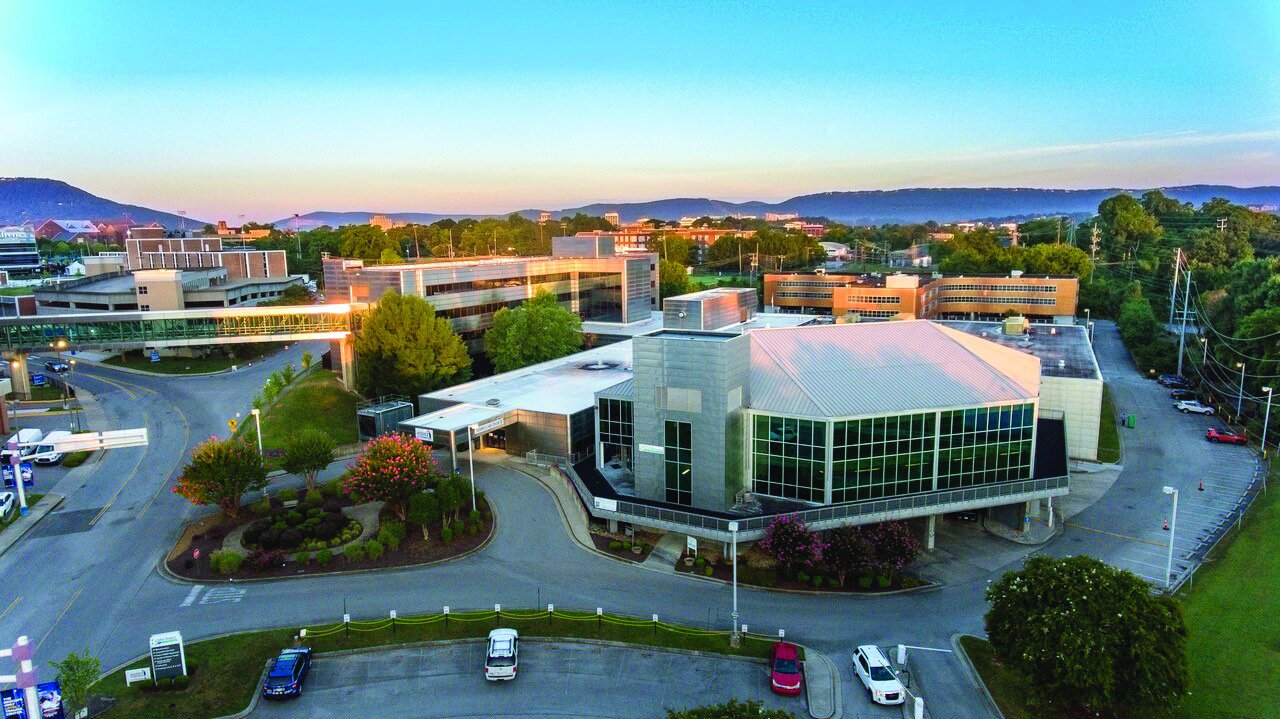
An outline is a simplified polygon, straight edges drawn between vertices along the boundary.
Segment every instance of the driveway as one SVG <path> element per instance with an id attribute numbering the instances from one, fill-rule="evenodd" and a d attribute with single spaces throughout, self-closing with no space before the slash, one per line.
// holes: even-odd
<path id="1" fill-rule="evenodd" d="M 656 719 L 665 715 L 665 708 L 684 708 L 734 699 L 760 699 L 767 707 L 788 709 L 801 717 L 808 716 L 803 697 L 779 697 L 768 690 L 768 675 L 763 664 L 721 657 L 695 656 L 644 648 L 628 648 L 583 644 L 525 641 L 522 646 L 518 679 L 494 684 L 483 679 L 484 644 L 478 642 L 317 658 L 302 699 L 286 702 L 260 702 L 249 717 L 306 717 L 310 719 L 386 716 L 414 719 L 557 716 L 608 719 Z"/>

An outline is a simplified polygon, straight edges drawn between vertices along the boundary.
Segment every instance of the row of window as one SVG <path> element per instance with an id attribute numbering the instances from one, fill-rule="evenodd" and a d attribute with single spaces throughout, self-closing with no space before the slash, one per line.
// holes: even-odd
<path id="1" fill-rule="evenodd" d="M 441 282 L 423 282 L 423 292 L 425 296 L 472 291 L 498 289 L 512 287 L 521 287 L 527 285 L 568 281 L 572 279 L 572 273 L 565 272 L 539 275 L 492 279 L 479 279 L 467 281 Z"/>
<path id="2" fill-rule="evenodd" d="M 691 426 L 690 422 L 666 421 L 665 428 L 664 462 L 665 476 L 665 498 L 667 502 L 687 506 L 692 505 L 691 454 Z"/>
<path id="3" fill-rule="evenodd" d="M 848 301 L 853 302 L 859 302 L 871 304 L 901 304 L 901 298 L 897 296 L 869 295 L 854 295 L 848 297 Z"/>
<path id="4" fill-rule="evenodd" d="M 951 296 L 939 298 L 935 304 L 956 304 L 960 303 L 971 304 L 1023 305 L 1057 305 L 1057 300 L 1053 297 L 996 297 L 963 295 L 965 296 Z"/>
<path id="5" fill-rule="evenodd" d="M 798 291 L 779 291 L 775 293 L 775 297 L 786 299 L 831 299 L 832 295 L 828 293 L 804 292 Z"/>
<path id="6" fill-rule="evenodd" d="M 776 286 L 781 287 L 821 288 L 833 288 L 847 286 L 846 282 L 840 280 L 834 281 L 808 280 L 781 280 L 776 283 Z"/>
<path id="7" fill-rule="evenodd" d="M 1055 293 L 1058 287 L 1052 285 L 995 285 L 973 284 L 954 284 L 948 283 L 937 288 L 942 291 L 986 291 L 1009 292 L 1032 292 Z"/>

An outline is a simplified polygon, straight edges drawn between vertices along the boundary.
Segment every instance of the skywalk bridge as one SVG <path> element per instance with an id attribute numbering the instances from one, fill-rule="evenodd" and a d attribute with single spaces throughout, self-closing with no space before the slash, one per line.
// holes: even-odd
<path id="1" fill-rule="evenodd" d="M 14 372 L 14 390 L 28 387 L 25 355 L 32 352 L 46 352 L 52 349 L 107 349 L 111 350 L 148 349 L 260 342 L 282 342 L 308 340 L 340 341 L 343 380 L 349 387 L 353 381 L 354 360 L 351 342 L 360 307 L 344 304 L 327 305 L 196 309 L 137 312 L 109 312 L 0 318 L 0 350 L 11 362 Z"/>

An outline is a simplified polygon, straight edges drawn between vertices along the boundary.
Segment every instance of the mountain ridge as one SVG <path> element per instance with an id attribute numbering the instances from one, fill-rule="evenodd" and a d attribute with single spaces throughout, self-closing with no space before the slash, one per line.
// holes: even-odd
<path id="1" fill-rule="evenodd" d="M 158 222 L 168 228 L 178 228 L 183 220 L 178 214 L 137 205 L 122 203 L 95 195 L 63 181 L 47 178 L 0 177 L 0 225 L 18 225 L 28 222 L 38 225 L 49 219 L 72 220 L 113 220 L 128 217 L 138 224 Z M 201 227 L 206 221 L 188 217 L 185 222 L 190 226 Z"/>

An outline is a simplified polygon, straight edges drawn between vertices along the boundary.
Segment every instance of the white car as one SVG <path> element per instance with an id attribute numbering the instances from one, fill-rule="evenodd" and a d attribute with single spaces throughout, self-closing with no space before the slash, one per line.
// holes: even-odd
<path id="1" fill-rule="evenodd" d="M 1214 409 L 1204 405 L 1197 401 L 1191 400 L 1186 400 L 1175 403 L 1175 408 L 1182 413 L 1195 413 L 1205 415 L 1214 415 Z"/>
<path id="2" fill-rule="evenodd" d="M 485 666 L 485 678 L 489 681 L 508 681 L 515 678 L 518 670 L 519 639 L 517 631 L 513 629 L 500 628 L 490 631 L 488 638 Z"/>
<path id="3" fill-rule="evenodd" d="M 0 520 L 7 517 L 16 509 L 16 501 L 14 493 L 10 492 L 0 492 Z"/>
<path id="4" fill-rule="evenodd" d="M 855 673 L 867 689 L 872 700 L 877 704 L 890 705 L 903 704 L 906 698 L 905 688 L 893 672 L 888 661 L 878 647 L 873 645 L 864 645 L 858 647 L 853 656 L 853 662 Z"/>

